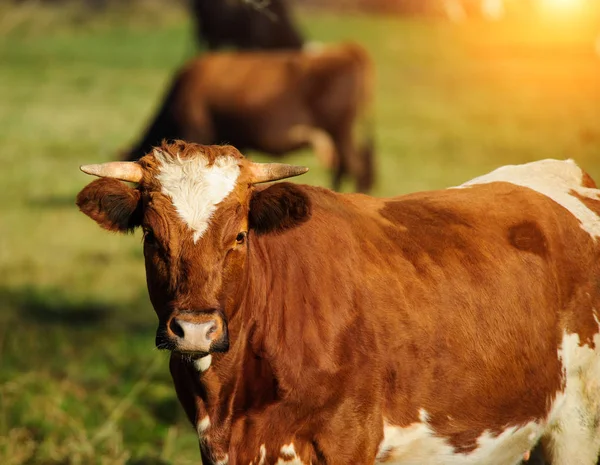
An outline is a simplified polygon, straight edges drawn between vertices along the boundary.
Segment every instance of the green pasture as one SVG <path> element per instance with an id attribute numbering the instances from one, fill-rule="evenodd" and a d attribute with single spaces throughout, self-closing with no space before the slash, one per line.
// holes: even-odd
<path id="1" fill-rule="evenodd" d="M 75 194 L 91 179 L 78 171 L 79 164 L 107 161 L 140 134 L 175 68 L 194 52 L 190 25 L 183 12 L 158 10 L 151 12 L 114 11 L 93 19 L 79 12 L 3 8 L 0 17 L 0 464 L 186 464 L 199 462 L 197 441 L 174 396 L 165 354 L 154 349 L 155 316 L 146 296 L 140 234 L 121 236 L 104 232 L 74 207 Z M 391 18 L 332 13 L 303 12 L 299 18 L 308 37 L 325 42 L 352 39 L 363 43 L 372 55 L 378 72 L 375 104 L 378 176 L 375 194 L 385 196 L 454 185 L 506 163 L 520 163 L 549 157 L 574 159 L 600 180 L 600 57 L 594 54 L 592 40 L 599 31 L 586 23 L 573 27 L 565 23 L 533 24 L 529 22 L 452 24 L 438 20 Z M 312 167 L 302 182 L 328 185 L 329 178 L 308 151 L 289 156 L 288 160 Z"/>

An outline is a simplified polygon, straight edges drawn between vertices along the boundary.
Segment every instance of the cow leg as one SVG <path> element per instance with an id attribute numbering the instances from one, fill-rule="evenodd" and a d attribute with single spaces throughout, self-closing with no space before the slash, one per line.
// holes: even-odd
<path id="1" fill-rule="evenodd" d="M 325 131 L 319 128 L 306 125 L 294 125 L 288 133 L 293 145 L 303 145 L 307 144 L 311 146 L 320 163 L 327 169 L 333 169 L 337 164 L 337 153 L 331 136 Z"/>
<path id="2" fill-rule="evenodd" d="M 524 461 L 523 459 L 522 465 L 548 465 L 548 463 L 545 459 L 541 444 L 538 443 L 534 449 L 524 456 Z"/>
<path id="3" fill-rule="evenodd" d="M 351 127 L 346 131 L 342 131 L 334 137 L 335 145 L 337 151 L 339 155 L 339 161 L 337 166 L 335 167 L 332 182 L 334 190 L 339 190 L 344 176 L 351 175 L 354 179 L 357 192 L 366 192 L 370 186 L 362 182 L 362 173 L 363 167 L 361 166 L 360 155 L 355 144 Z"/>
<path id="4" fill-rule="evenodd" d="M 553 465 L 569 465 L 577 463 L 583 465 L 596 465 L 598 462 L 598 456 L 600 452 L 600 447 L 598 444 L 599 431 L 593 432 L 579 421 L 573 417 L 572 419 L 576 425 L 571 428 L 567 426 L 557 426 L 548 437 L 542 439 L 544 451 L 544 455 L 549 458 L 548 462 Z M 574 411 L 573 416 L 578 415 Z"/>
<path id="5" fill-rule="evenodd" d="M 176 76 L 164 97 L 156 115 L 153 119 L 141 138 L 136 145 L 129 149 L 121 152 L 119 156 L 123 161 L 135 161 L 151 151 L 154 146 L 158 146 L 163 139 L 175 139 L 181 137 L 181 128 L 176 105 L 176 101 L 181 91 L 182 81 L 180 76 Z"/>
<path id="6" fill-rule="evenodd" d="M 335 133 L 334 138 L 335 148 L 338 154 L 338 164 L 334 167 L 333 184 L 333 189 L 339 190 L 342 180 L 345 175 L 349 175 L 355 182 L 356 191 L 364 193 L 368 192 L 372 188 L 374 173 L 373 150 L 373 145 L 371 140 L 365 140 L 359 148 L 352 125 L 348 124 Z"/>
<path id="7" fill-rule="evenodd" d="M 595 337 L 596 346 L 592 349 L 586 344 L 580 344 L 577 334 L 564 335 L 562 346 L 564 369 L 566 373 L 566 385 L 564 394 L 559 395 L 558 405 L 561 400 L 559 396 L 563 395 L 562 403 L 557 411 L 549 413 L 553 419 L 548 426 L 548 431 L 542 439 L 545 455 L 552 465 L 596 465 L 600 451 L 600 348 Z"/>
<path id="8" fill-rule="evenodd" d="M 193 142 L 208 145 L 219 142 L 214 139 L 216 139 L 214 127 L 211 116 L 206 108 L 203 104 L 196 103 L 188 107 L 186 112 L 183 116 L 180 122 L 181 132 L 181 137 L 188 142 Z"/>

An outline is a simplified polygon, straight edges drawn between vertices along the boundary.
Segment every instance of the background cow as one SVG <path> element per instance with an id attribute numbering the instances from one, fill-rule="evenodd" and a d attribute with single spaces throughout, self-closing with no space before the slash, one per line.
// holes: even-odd
<path id="1" fill-rule="evenodd" d="M 238 147 L 279 155 L 311 145 L 325 167 L 333 171 L 333 188 L 339 189 L 343 176 L 348 175 L 354 177 L 358 191 L 366 191 L 371 188 L 374 175 L 373 146 L 370 109 L 373 80 L 373 70 L 368 54 L 358 45 L 349 43 L 329 46 L 318 51 L 252 52 L 212 53 L 192 60 L 176 76 L 156 116 L 139 142 L 123 156 L 125 160 L 136 160 L 164 139 L 181 139 L 206 144 L 228 142 Z"/>
<path id="2" fill-rule="evenodd" d="M 353 194 L 341 195 L 321 188 L 285 183 L 263 186 L 254 185 L 303 173 L 306 168 L 248 162 L 233 146 L 207 147 L 180 142 L 163 146 L 137 162 L 82 166 L 84 172 L 102 177 L 81 190 L 77 202 L 81 210 L 105 228 L 121 232 L 143 227 L 148 290 L 159 319 L 157 347 L 172 350 L 171 368 L 179 398 L 199 434 L 204 463 L 274 463 L 517 464 L 540 440 L 552 465 L 595 465 L 600 445 L 600 342 L 598 309 L 600 305 L 600 194 L 590 177 L 571 161 L 546 160 L 526 165 L 507 166 L 455 188 L 382 199 Z M 134 189 L 116 179 L 139 183 Z"/>
<path id="3" fill-rule="evenodd" d="M 244 50 L 275 49 L 300 49 L 303 44 L 303 37 L 294 23 L 284 0 L 251 1 L 237 0 L 193 0 L 191 5 L 193 18 L 195 22 L 197 39 L 200 44 L 205 44 L 212 50 L 228 46 Z"/>

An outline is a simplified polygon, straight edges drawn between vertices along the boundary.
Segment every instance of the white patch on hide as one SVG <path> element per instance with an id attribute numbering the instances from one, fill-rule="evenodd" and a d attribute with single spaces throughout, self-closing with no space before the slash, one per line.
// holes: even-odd
<path id="1" fill-rule="evenodd" d="M 266 449 L 265 444 L 262 444 L 259 449 L 260 456 L 259 459 L 258 465 L 265 465 L 266 457 Z"/>
<path id="2" fill-rule="evenodd" d="M 281 447 L 280 454 L 285 457 L 279 457 L 275 465 L 306 465 L 302 461 L 298 456 L 295 449 L 293 442 L 289 444 Z"/>
<path id="3" fill-rule="evenodd" d="M 463 184 L 457 188 L 469 187 L 475 185 L 496 182 L 507 182 L 532 189 L 548 197 L 571 212 L 580 222 L 581 227 L 595 239 L 600 236 L 600 218 L 580 200 L 569 193 L 575 190 L 579 195 L 593 199 L 600 199 L 598 189 L 582 187 L 583 171 L 571 160 L 558 160 L 548 159 L 520 165 L 509 165 L 501 167 L 485 175 L 478 177 Z"/>
<path id="4" fill-rule="evenodd" d="M 198 422 L 197 426 L 197 430 L 199 437 L 203 435 L 210 426 L 210 419 L 208 415 L 207 415 Z"/>
<path id="5" fill-rule="evenodd" d="M 240 172 L 239 161 L 232 157 L 219 157 L 212 166 L 208 166 L 208 162 L 202 154 L 191 158 L 182 159 L 178 156 L 172 159 L 167 157 L 159 150 L 154 150 L 155 159 L 160 163 L 160 171 L 157 177 L 162 186 L 162 193 L 170 197 L 175 208 L 182 219 L 193 231 L 194 243 L 198 240 L 208 228 L 210 219 L 218 204 L 226 198 L 233 190 Z"/>
<path id="6" fill-rule="evenodd" d="M 229 457 L 228 454 L 225 454 L 224 456 L 215 462 L 215 465 L 227 465 L 229 461 Z"/>
<path id="7" fill-rule="evenodd" d="M 434 432 L 426 422 L 420 422 L 404 428 L 394 426 L 384 421 L 384 438 L 379 447 L 376 463 L 411 465 L 485 465 L 496 464 L 517 465 L 522 459 L 524 454 L 534 447 L 542 432 L 543 425 L 532 422 L 519 427 L 514 426 L 506 429 L 497 436 L 493 435 L 486 431 L 477 440 L 477 448 L 471 452 L 465 453 L 455 452 L 453 447 L 443 438 L 436 436 Z M 420 418 L 429 418 L 428 413 L 421 409 Z"/>
<path id="8" fill-rule="evenodd" d="M 550 461 L 555 465 L 579 464 L 584 465 L 595 465 L 600 445 L 600 334 L 594 334 L 594 340 L 595 350 L 586 344 L 581 345 L 579 334 L 569 334 L 565 332 L 558 354 L 561 361 L 566 384 L 564 393 L 561 397 L 561 405 L 553 407 L 548 429 L 550 438 L 549 447 L 551 454 Z"/>
<path id="9" fill-rule="evenodd" d="M 212 355 L 208 355 L 194 360 L 194 367 L 195 367 L 197 371 L 202 372 L 206 371 L 210 366 L 212 361 Z"/>
<path id="10" fill-rule="evenodd" d="M 411 465 L 423 464 L 434 465 L 481 465 L 496 464 L 517 465 L 531 451 L 542 436 L 547 439 L 549 459 L 553 465 L 595 465 L 600 447 L 600 334 L 594 334 L 594 350 L 587 344 L 581 345 L 579 335 L 565 333 L 557 355 L 562 363 L 565 382 L 564 392 L 558 393 L 553 401 L 547 418 L 538 422 L 530 422 L 524 425 L 507 427 L 500 435 L 493 435 L 486 431 L 476 440 L 477 446 L 473 451 L 466 453 L 455 452 L 453 447 L 443 438 L 435 435 L 427 420 L 430 416 L 423 409 L 419 410 L 419 422 L 403 428 L 391 425 L 384 420 L 384 438 L 379 447 L 376 463 Z"/>

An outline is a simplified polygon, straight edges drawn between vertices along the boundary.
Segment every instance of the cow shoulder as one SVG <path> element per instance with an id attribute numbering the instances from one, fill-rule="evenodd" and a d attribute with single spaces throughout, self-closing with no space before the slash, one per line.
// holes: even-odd
<path id="1" fill-rule="evenodd" d="M 110 178 L 102 178 L 89 183 L 77 196 L 76 203 L 80 210 L 95 221 L 102 227 L 108 230 L 119 232 L 130 232 L 141 223 L 142 216 L 139 190 L 133 188 L 120 181 Z"/>

